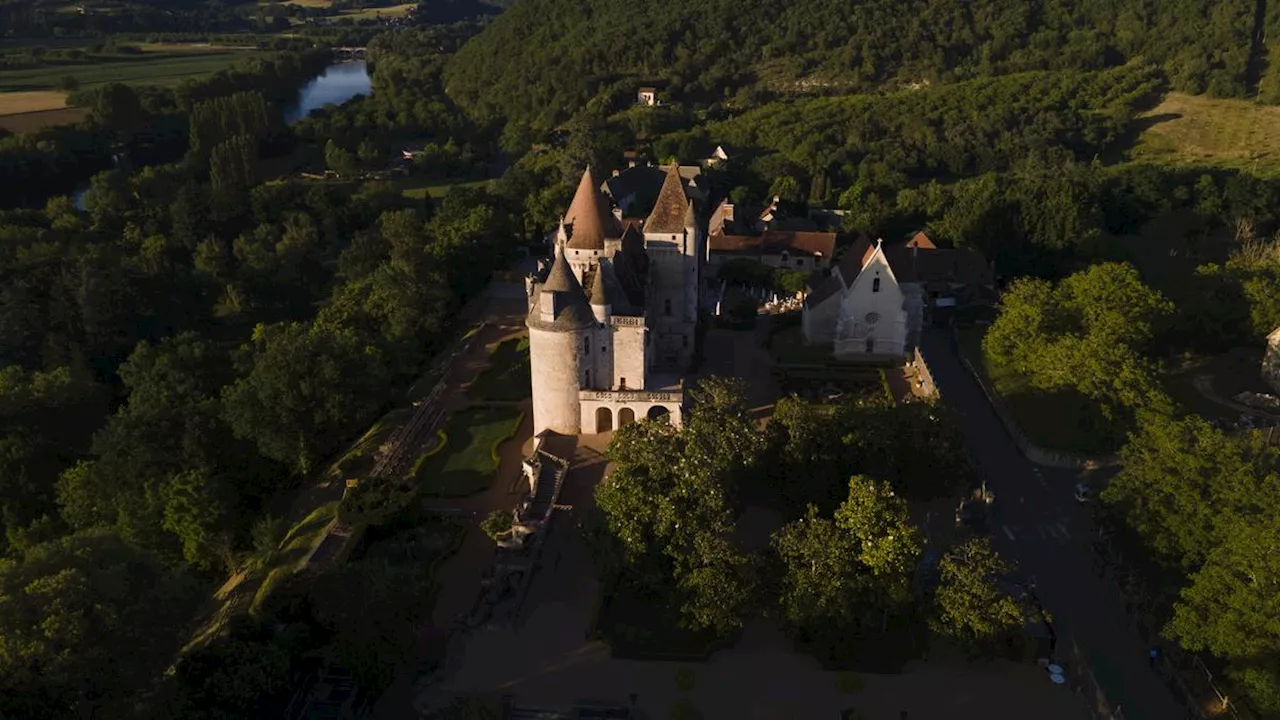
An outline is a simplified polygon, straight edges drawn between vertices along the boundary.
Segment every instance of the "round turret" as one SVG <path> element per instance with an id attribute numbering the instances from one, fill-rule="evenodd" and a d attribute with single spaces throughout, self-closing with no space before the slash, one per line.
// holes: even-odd
<path id="1" fill-rule="evenodd" d="M 529 341 L 534 429 L 535 434 L 546 429 L 565 434 L 577 434 L 580 430 L 580 405 L 578 393 L 584 384 L 589 385 L 590 379 L 583 376 L 582 358 L 590 345 L 590 333 L 596 326 L 596 321 L 582 288 L 568 265 L 563 253 L 559 251 L 545 281 L 535 287 L 536 302 L 527 319 Z"/>

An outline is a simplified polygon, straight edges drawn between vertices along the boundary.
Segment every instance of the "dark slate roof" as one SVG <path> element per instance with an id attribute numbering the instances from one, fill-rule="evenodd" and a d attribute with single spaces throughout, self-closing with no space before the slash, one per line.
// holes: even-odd
<path id="1" fill-rule="evenodd" d="M 832 275 L 820 281 L 817 287 L 812 290 L 805 298 L 804 303 L 806 307 L 812 308 L 821 304 L 830 298 L 840 293 L 845 288 L 836 276 Z"/>
<path id="2" fill-rule="evenodd" d="M 594 306 L 606 306 L 610 304 L 604 281 L 605 272 L 601 266 L 593 274 L 589 298 L 589 303 Z"/>
<path id="3" fill-rule="evenodd" d="M 572 229 L 567 247 L 575 249 L 604 250 L 604 239 L 621 237 L 621 227 L 610 209 L 607 201 L 599 190 L 599 185 L 588 166 L 584 172 L 564 220 Z"/>
<path id="4" fill-rule="evenodd" d="M 982 286 L 993 286 L 994 280 L 991 267 L 979 251 L 967 249 L 928 249 L 924 246 L 895 245 L 884 249 L 886 258 L 899 282 L 941 283 Z"/>
<path id="5" fill-rule="evenodd" d="M 563 254 L 558 252 L 547 276 L 540 285 L 541 292 L 534 293 L 534 300 L 527 321 L 528 326 L 536 329 L 574 331 L 588 328 L 596 325 L 596 319 L 588 304 L 585 294 L 581 285 L 573 274 Z M 542 320 L 541 316 L 543 303 L 549 300 L 543 293 L 554 293 L 554 301 L 559 307 L 552 321 L 548 322 Z"/>
<path id="6" fill-rule="evenodd" d="M 644 224 L 644 232 L 649 233 L 665 233 L 676 234 L 684 231 L 688 204 L 678 167 L 672 166 L 667 173 L 653 210 Z"/>
<path id="7" fill-rule="evenodd" d="M 543 282 L 543 290 L 555 292 L 571 292 L 575 291 L 581 294 L 582 288 L 573 273 L 562 252 L 557 251 L 554 261 L 546 278 Z"/>

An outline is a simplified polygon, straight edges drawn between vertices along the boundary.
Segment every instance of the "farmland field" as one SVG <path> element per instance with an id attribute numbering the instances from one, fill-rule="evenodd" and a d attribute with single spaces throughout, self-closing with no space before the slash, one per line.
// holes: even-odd
<path id="1" fill-rule="evenodd" d="M 0 116 L 12 115 L 22 113 L 31 113 L 61 109 L 66 107 L 66 94 L 58 91 L 27 91 L 21 92 L 0 93 Z"/>
<path id="2" fill-rule="evenodd" d="M 199 52 L 190 50 L 172 53 L 143 54 L 137 59 L 26 69 L 0 71 L 0 92 L 49 90 L 57 87 L 62 78 L 73 76 L 83 88 L 110 82 L 171 85 L 188 78 L 199 78 L 227 68 L 253 53 L 205 48 Z"/>
<path id="3" fill-rule="evenodd" d="M 1280 107 L 1264 106 L 1247 100 L 1221 99 L 1170 93 L 1160 105 L 1139 117 L 1138 122 L 1146 126 L 1132 152 L 1133 158 L 1193 164 L 1207 163 L 1262 170 L 1280 168 Z"/>
<path id="4" fill-rule="evenodd" d="M 83 108 L 65 108 L 61 109 L 8 115 L 0 115 L 0 129 L 15 133 L 24 133 L 37 131 L 47 127 L 73 124 L 82 121 L 88 112 Z"/>

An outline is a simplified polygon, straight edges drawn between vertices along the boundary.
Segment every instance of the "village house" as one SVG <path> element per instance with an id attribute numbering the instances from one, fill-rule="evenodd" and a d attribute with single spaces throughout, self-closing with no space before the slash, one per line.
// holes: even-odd
<path id="1" fill-rule="evenodd" d="M 803 304 L 802 327 L 806 344 L 831 346 L 836 359 L 878 361 L 902 358 L 915 347 L 926 319 L 937 321 L 959 306 L 995 301 L 993 268 L 977 250 L 940 249 L 921 231 L 905 242 L 892 245 L 862 237 L 849 249 L 829 275 L 811 277 L 810 290 Z"/>
<path id="2" fill-rule="evenodd" d="M 763 223 L 742 224 L 737 221 L 735 205 L 726 200 L 721 202 L 712 213 L 708 230 L 706 273 L 708 278 L 715 277 L 724 264 L 736 259 L 749 259 L 774 268 L 786 269 L 810 274 L 828 268 L 834 256 L 837 233 L 799 230 L 767 229 Z"/>

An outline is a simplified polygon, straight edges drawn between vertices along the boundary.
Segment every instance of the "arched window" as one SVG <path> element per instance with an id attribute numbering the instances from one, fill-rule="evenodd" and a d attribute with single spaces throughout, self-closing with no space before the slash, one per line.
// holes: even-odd
<path id="1" fill-rule="evenodd" d="M 873 278 L 872 292 L 875 293 L 880 291 L 880 278 Z"/>

